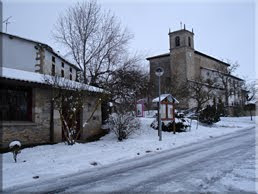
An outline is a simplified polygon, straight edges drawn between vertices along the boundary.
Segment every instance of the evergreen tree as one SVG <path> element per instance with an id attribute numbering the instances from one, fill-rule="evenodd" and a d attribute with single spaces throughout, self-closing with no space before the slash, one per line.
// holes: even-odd
<path id="1" fill-rule="evenodd" d="M 207 105 L 205 109 L 201 111 L 199 118 L 199 120 L 202 124 L 203 123 L 210 125 L 219 121 L 220 121 L 220 114 L 217 109 L 216 104 L 215 102 L 212 106 L 208 105 Z"/>

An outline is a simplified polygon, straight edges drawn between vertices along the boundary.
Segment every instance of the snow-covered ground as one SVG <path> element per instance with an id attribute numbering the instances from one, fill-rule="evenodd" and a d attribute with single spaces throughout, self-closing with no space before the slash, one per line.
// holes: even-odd
<path id="1" fill-rule="evenodd" d="M 153 118 L 141 118 L 141 130 L 136 133 L 123 142 L 118 142 L 114 134 L 110 133 L 98 141 L 84 144 L 77 144 L 70 146 L 61 143 L 54 145 L 39 146 L 32 148 L 23 149 L 21 153 L 18 157 L 17 163 L 14 163 L 11 153 L 2 154 L 3 162 L 3 166 L 2 170 L 3 176 L 3 185 L 4 189 L 17 185 L 60 176 L 66 174 L 78 172 L 119 161 L 143 156 L 147 154 L 153 154 L 165 150 L 189 144 L 218 136 L 227 134 L 255 126 L 255 121 L 250 121 L 250 117 L 221 118 L 221 121 L 211 127 L 199 125 L 197 130 L 196 128 L 196 123 L 194 120 L 190 132 L 173 134 L 171 133 L 163 132 L 163 141 L 158 141 L 157 131 L 150 128 L 150 124 L 153 120 Z M 240 188 L 242 179 L 245 181 L 244 185 L 253 184 L 254 179 L 248 178 L 248 171 L 255 171 L 254 166 L 248 165 L 249 163 L 247 163 L 234 170 L 233 174 L 224 177 L 224 185 L 229 179 L 234 179 Z M 232 185 L 232 180 L 228 182 Z M 246 178 L 238 178 L 246 176 Z M 251 159 L 250 164 L 252 163 Z"/>

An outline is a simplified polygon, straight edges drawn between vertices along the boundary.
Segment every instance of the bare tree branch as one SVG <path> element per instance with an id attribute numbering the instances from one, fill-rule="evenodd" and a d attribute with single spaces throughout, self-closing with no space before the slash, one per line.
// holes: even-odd
<path id="1" fill-rule="evenodd" d="M 223 66 L 225 65 L 218 64 L 215 68 L 217 72 L 216 74 L 220 81 L 220 86 L 223 90 L 224 91 L 225 105 L 228 106 L 229 104 L 230 86 L 230 82 L 229 84 L 232 75 L 236 70 L 239 66 L 239 64 L 237 62 L 233 63 L 231 61 L 227 60 L 228 64 L 230 64 L 230 66 L 229 67 Z"/>
<path id="2" fill-rule="evenodd" d="M 109 11 L 102 10 L 100 5 L 96 3 L 97 2 L 93 0 L 91 1 L 80 2 L 66 10 L 64 14 L 60 15 L 58 20 L 55 26 L 54 37 L 58 42 L 65 46 L 72 55 L 74 60 L 83 72 L 83 81 L 92 85 L 98 86 L 99 82 L 106 80 L 101 78 L 109 77 L 113 70 L 120 64 L 119 60 L 126 50 L 126 48 L 132 36 L 125 27 L 124 29 L 117 18 Z"/>
<path id="3" fill-rule="evenodd" d="M 205 103 L 206 103 L 211 100 L 214 96 L 214 84 L 215 84 L 211 79 L 209 82 L 205 82 L 205 81 L 203 78 L 199 77 L 198 79 L 189 81 L 189 85 L 190 93 L 189 91 L 190 98 L 191 98 L 196 101 L 197 107 L 196 112 L 199 112 Z"/>

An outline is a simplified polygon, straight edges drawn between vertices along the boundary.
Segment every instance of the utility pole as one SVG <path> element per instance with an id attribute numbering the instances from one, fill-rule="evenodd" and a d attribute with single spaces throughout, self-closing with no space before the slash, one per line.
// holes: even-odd
<path id="1" fill-rule="evenodd" d="M 9 19 L 13 16 L 10 16 L 2 22 L 5 23 L 6 27 L 6 34 L 7 32 L 7 27 L 9 23 L 10 25 Z"/>

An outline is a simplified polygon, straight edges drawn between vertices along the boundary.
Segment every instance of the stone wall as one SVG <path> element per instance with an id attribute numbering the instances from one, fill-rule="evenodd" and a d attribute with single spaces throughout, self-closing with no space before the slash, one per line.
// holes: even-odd
<path id="1" fill-rule="evenodd" d="M 150 81 L 153 87 L 153 89 L 151 93 L 151 95 L 153 98 L 158 96 L 158 78 L 155 74 L 155 71 L 157 67 L 161 67 L 164 69 L 164 73 L 162 77 L 161 78 L 161 85 L 168 84 L 170 84 L 171 80 L 171 71 L 170 60 L 170 56 L 163 56 L 165 57 L 160 57 L 151 59 L 149 60 L 150 62 Z M 162 94 L 164 92 L 162 88 L 161 91 Z"/>
<path id="2" fill-rule="evenodd" d="M 227 66 L 217 61 L 207 57 L 205 57 L 195 53 L 194 57 L 195 63 L 195 67 L 198 75 L 202 74 L 201 73 L 200 67 L 203 67 L 216 70 L 217 69 L 223 70 L 226 71 Z"/>
<path id="3" fill-rule="evenodd" d="M 176 48 L 171 51 L 171 56 L 170 60 L 171 68 L 170 76 L 175 78 L 179 80 L 185 81 L 187 78 L 187 70 L 186 52 L 186 48 Z"/>
<path id="4" fill-rule="evenodd" d="M 50 100 L 51 98 L 49 90 L 45 89 L 35 88 L 32 91 L 32 121 L 6 121 L 2 122 L 2 128 L 3 132 L 2 137 L 2 142 L 4 148 L 12 141 L 17 140 L 21 141 L 22 145 L 36 144 L 47 143 L 50 141 Z"/>
<path id="5" fill-rule="evenodd" d="M 21 141 L 22 145 L 40 144 L 54 142 L 62 142 L 62 126 L 59 112 L 56 110 L 53 111 L 53 130 L 51 135 L 50 123 L 51 115 L 51 89 L 45 88 L 32 88 L 32 121 L 6 121 L 2 122 L 2 148 L 7 148 L 10 142 L 14 140 L 18 140 Z M 81 123 L 82 133 L 81 140 L 86 140 L 91 137 L 97 135 L 101 133 L 102 118 L 101 109 L 101 104 L 98 104 L 99 99 L 96 94 L 92 95 L 85 96 L 84 106 L 83 110 L 81 114 Z M 90 120 L 86 125 L 85 123 L 91 115 L 95 109 L 96 110 Z"/>
<path id="6" fill-rule="evenodd" d="M 3 134 L 2 139 L 3 147 L 8 147 L 8 146 L 11 141 L 18 140 L 20 141 L 22 145 L 27 145 L 34 144 L 45 143 L 49 142 L 49 129 L 42 127 L 42 125 L 34 123 L 28 122 L 4 122 L 2 125 Z"/>
<path id="7" fill-rule="evenodd" d="M 99 134 L 102 133 L 101 127 L 102 123 L 102 119 L 101 104 L 98 103 L 99 99 L 96 95 L 89 95 L 85 97 L 84 107 L 81 115 L 81 119 L 82 131 L 82 135 L 81 140 L 85 140 L 89 139 L 89 138 Z M 91 119 L 86 123 L 87 120 L 89 119 L 93 112 L 94 112 L 94 113 Z"/>
<path id="8" fill-rule="evenodd" d="M 62 140 L 62 125 L 59 112 L 56 110 L 54 110 L 53 113 L 53 130 L 54 128 L 53 135 L 53 142 L 58 143 L 56 142 L 61 142 Z"/>

